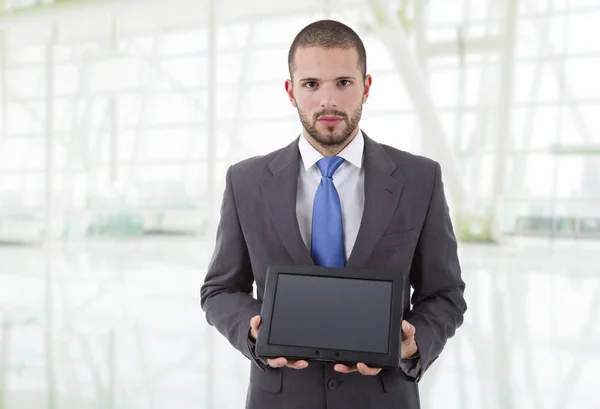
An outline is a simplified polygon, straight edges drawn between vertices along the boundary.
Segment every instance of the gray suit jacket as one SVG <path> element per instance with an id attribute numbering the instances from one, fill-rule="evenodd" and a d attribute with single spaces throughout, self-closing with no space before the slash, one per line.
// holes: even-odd
<path id="1" fill-rule="evenodd" d="M 376 143 L 365 134 L 364 160 L 365 172 L 365 207 L 356 243 L 348 259 L 348 267 L 381 268 L 402 274 L 405 281 L 404 316 L 416 329 L 415 339 L 420 352 L 411 372 L 403 365 L 396 370 L 382 370 L 378 376 L 364 376 L 358 373 L 342 374 L 335 372 L 332 364 L 311 363 L 307 369 L 299 370 L 286 368 L 272 369 L 256 357 L 253 346 L 248 341 L 250 319 L 260 313 L 268 265 L 275 263 L 288 264 L 314 264 L 309 252 L 302 239 L 295 212 L 298 174 L 301 161 L 297 139 L 287 147 L 263 156 L 250 158 L 228 168 L 215 249 L 201 292 L 201 304 L 209 324 L 214 326 L 231 344 L 252 362 L 246 409 L 416 409 L 420 407 L 417 383 L 462 323 L 466 307 L 463 292 L 465 288 L 457 255 L 457 245 L 448 211 L 439 164 L 431 160 Z M 257 288 L 257 300 L 252 296 L 254 282 Z M 410 300 L 410 286 L 415 292 Z"/>

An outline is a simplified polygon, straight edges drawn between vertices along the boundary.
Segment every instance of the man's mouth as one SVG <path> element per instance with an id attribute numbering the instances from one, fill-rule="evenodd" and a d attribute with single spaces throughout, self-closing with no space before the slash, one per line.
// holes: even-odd
<path id="1" fill-rule="evenodd" d="M 343 121 L 343 118 L 338 116 L 333 116 L 326 115 L 318 117 L 318 122 L 326 126 L 334 126 Z"/>

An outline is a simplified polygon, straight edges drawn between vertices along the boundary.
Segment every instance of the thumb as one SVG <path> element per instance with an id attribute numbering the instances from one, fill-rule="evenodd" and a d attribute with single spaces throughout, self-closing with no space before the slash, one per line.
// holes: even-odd
<path id="1" fill-rule="evenodd" d="M 258 329 L 260 325 L 261 319 L 260 315 L 257 315 L 253 317 L 250 322 L 251 328 L 254 330 L 258 330 Z"/>
<path id="2" fill-rule="evenodd" d="M 405 339 L 413 337 L 416 331 L 415 327 L 411 325 L 408 321 L 404 320 L 403 319 L 402 326 L 402 331 L 403 337 L 401 338 Z"/>
<path id="3" fill-rule="evenodd" d="M 260 324 L 260 316 L 258 315 L 251 318 L 250 323 L 250 333 L 252 337 L 256 341 L 258 337 L 258 328 Z"/>

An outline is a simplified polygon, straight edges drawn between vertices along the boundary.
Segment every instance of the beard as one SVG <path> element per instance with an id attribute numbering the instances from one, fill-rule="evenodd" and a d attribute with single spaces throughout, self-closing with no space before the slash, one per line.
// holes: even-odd
<path id="1" fill-rule="evenodd" d="M 344 144 L 356 129 L 361 118 L 362 112 L 362 105 L 359 105 L 357 109 L 351 113 L 350 117 L 345 113 L 335 110 L 323 110 L 314 114 L 312 118 L 299 108 L 298 109 L 300 120 L 303 126 L 312 138 L 323 147 L 335 147 Z M 342 128 L 336 131 L 335 127 L 327 127 L 327 131 L 319 131 L 317 128 L 317 122 L 318 118 L 325 115 L 334 115 L 342 118 L 344 125 Z"/>

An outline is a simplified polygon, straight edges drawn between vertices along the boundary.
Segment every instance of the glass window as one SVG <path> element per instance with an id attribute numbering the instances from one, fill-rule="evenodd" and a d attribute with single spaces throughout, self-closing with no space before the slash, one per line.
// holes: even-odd
<path id="1" fill-rule="evenodd" d="M 208 75 L 207 57 L 203 56 L 191 56 L 173 59 L 169 58 L 161 59 L 159 63 L 158 70 L 162 75 L 155 81 L 153 81 L 152 87 L 159 89 L 171 89 L 175 88 L 182 89 L 196 88 L 201 85 L 206 86 L 209 80 Z"/>
<path id="2" fill-rule="evenodd" d="M 200 53 L 206 51 L 208 43 L 208 34 L 207 29 L 203 28 L 201 29 L 191 29 L 179 30 L 175 32 L 167 32 L 161 35 L 159 45 L 160 43 L 160 55 L 168 55 L 190 53 Z M 229 31 L 223 33 L 223 35 L 229 34 Z"/>
<path id="3" fill-rule="evenodd" d="M 390 113 L 376 115 L 378 114 L 365 115 L 361 123 L 361 129 L 370 137 L 381 143 L 406 151 L 414 151 L 418 148 L 420 129 L 416 117 L 411 114 L 395 114 Z"/>
<path id="4" fill-rule="evenodd" d="M 39 136 L 44 132 L 45 126 L 45 105 L 40 102 L 12 102 L 10 98 L 6 105 L 6 110 L 7 114 L 6 119 L 7 135 L 16 134 L 20 134 L 30 136 L 34 135 Z"/>
<path id="5" fill-rule="evenodd" d="M 288 50 L 284 48 L 279 48 L 275 49 L 269 49 L 250 51 L 245 53 L 249 54 L 249 69 L 251 74 L 249 78 L 253 81 L 271 81 L 274 83 L 281 83 L 281 87 L 283 90 L 283 84 L 286 79 L 289 79 L 288 60 Z"/>
<path id="6" fill-rule="evenodd" d="M 600 51 L 600 44 L 594 40 L 600 37 L 600 26 L 597 21 L 600 21 L 600 8 L 597 9 L 599 10 L 582 13 L 573 14 L 569 17 L 568 26 L 568 48 L 570 53 L 596 52 Z M 597 1 L 595 5 L 599 5 Z"/>
<path id="7" fill-rule="evenodd" d="M 295 15 L 273 18 L 266 18 L 253 22 L 254 28 L 252 39 L 252 43 L 260 46 L 267 45 L 276 45 L 286 52 L 286 61 L 287 59 L 287 51 L 297 33 L 310 21 L 317 18 L 315 13 L 303 13 Z"/>
<path id="8" fill-rule="evenodd" d="M 148 74 L 151 70 L 147 63 L 138 57 L 130 56 L 124 57 L 117 57 L 105 60 L 100 60 L 91 65 L 89 73 L 89 88 L 92 92 L 115 91 L 140 87 L 149 80 Z M 151 78 L 156 79 L 161 75 L 154 73 Z"/>
<path id="9" fill-rule="evenodd" d="M 40 100 L 45 96 L 46 82 L 46 73 L 43 66 L 37 67 L 13 69 L 6 70 L 6 79 L 7 89 L 12 100 L 27 99 L 36 99 Z"/>
<path id="10" fill-rule="evenodd" d="M 6 58 L 8 67 L 20 64 L 43 63 L 46 58 L 46 47 L 31 44 L 27 45 L 10 46 L 10 42 L 8 42 L 9 47 L 6 47 L 6 53 L 4 58 Z"/>
<path id="11" fill-rule="evenodd" d="M 242 50 L 246 45 L 250 27 L 250 22 L 236 22 L 238 23 L 222 24 L 217 25 L 217 31 L 216 36 L 217 42 L 216 47 L 219 52 L 226 50 L 228 51 L 233 50 Z"/>
<path id="12" fill-rule="evenodd" d="M 392 72 L 379 75 L 375 74 L 372 75 L 372 84 L 367 102 L 363 106 L 363 111 L 365 116 L 382 111 L 407 111 L 412 109 L 412 103 L 397 72 Z"/>
<path id="13" fill-rule="evenodd" d="M 426 16 L 429 25 L 433 26 L 447 24 L 460 24 L 463 20 L 463 16 L 464 2 L 469 0 L 448 0 L 446 1 L 438 1 L 429 3 L 425 8 Z"/>
<path id="14" fill-rule="evenodd" d="M 531 106 L 533 107 L 518 108 L 513 110 L 513 116 L 512 120 L 513 130 L 512 134 L 513 140 L 513 146 L 517 149 L 546 149 L 558 142 L 559 138 L 559 124 L 560 118 L 558 106 Z"/>
<path id="15" fill-rule="evenodd" d="M 184 94 L 174 92 L 172 93 L 158 93 L 147 97 L 146 114 L 146 120 L 149 125 L 177 124 L 197 122 L 200 108 L 194 104 L 195 101 L 188 96 Z"/>
<path id="16" fill-rule="evenodd" d="M 286 93 L 283 80 L 280 80 L 278 85 L 257 85 L 247 89 L 247 93 L 243 96 L 244 112 L 243 118 L 251 120 L 270 120 L 279 118 L 293 120 L 298 117 L 297 109 L 292 106 Z M 277 84 L 277 81 L 273 81 L 273 84 Z"/>
<path id="17" fill-rule="evenodd" d="M 560 94 L 560 85 L 558 80 L 560 76 L 559 72 L 561 71 L 560 63 L 553 61 L 530 61 L 526 62 L 518 62 L 515 67 L 514 88 L 514 100 L 517 102 L 537 102 L 558 101 Z"/>
<path id="18" fill-rule="evenodd" d="M 591 57 L 589 58 L 572 58 L 566 61 L 565 66 L 565 76 L 569 84 L 571 96 L 574 98 L 598 98 L 600 95 L 600 81 L 598 81 L 598 74 L 600 71 L 600 57 Z"/>

